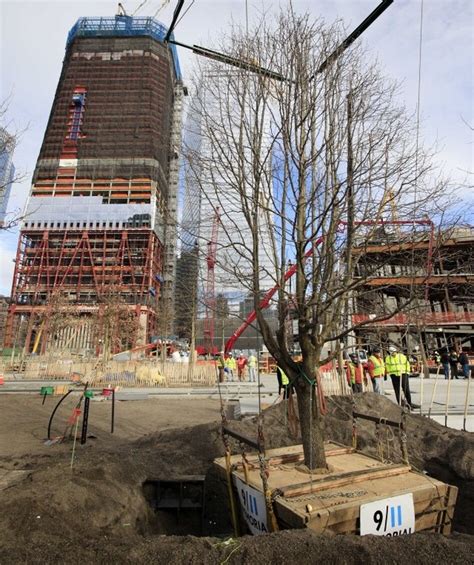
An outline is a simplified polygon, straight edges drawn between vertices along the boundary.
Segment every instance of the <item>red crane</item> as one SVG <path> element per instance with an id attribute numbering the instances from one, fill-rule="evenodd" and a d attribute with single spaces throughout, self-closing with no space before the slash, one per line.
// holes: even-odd
<path id="1" fill-rule="evenodd" d="M 205 311 L 205 315 L 203 327 L 205 353 L 209 354 L 213 354 L 217 352 L 214 346 L 215 324 L 216 299 L 215 294 L 215 269 L 217 250 L 218 233 L 220 221 L 220 215 L 219 208 L 216 208 L 213 220 L 211 238 L 207 244 L 208 248 L 206 261 L 207 265 L 207 276 L 205 293 L 204 297 Z"/>
<path id="2" fill-rule="evenodd" d="M 432 270 L 432 260 L 434 240 L 434 223 L 427 217 L 422 219 L 406 220 L 377 220 L 373 221 L 369 220 L 355 222 L 355 225 L 364 225 L 371 226 L 380 224 L 381 225 L 427 225 L 430 229 L 427 263 L 427 274 L 430 275 Z M 229 352 L 242 334 L 256 319 L 256 310 L 253 310 L 225 343 L 225 353 Z M 280 287 L 278 284 L 266 292 L 259 304 L 259 310 L 266 309 L 269 305 L 271 299 Z M 303 256 L 303 261 L 312 256 L 315 248 L 323 242 L 325 236 L 320 236 Z M 298 266 L 296 262 L 286 272 L 284 276 L 284 283 L 296 273 Z M 347 222 L 343 221 L 338 223 L 343 227 L 347 225 Z M 426 286 L 426 297 L 427 299 L 428 286 Z"/>
<path id="3" fill-rule="evenodd" d="M 253 310 L 247 317 L 245 321 L 240 325 L 227 341 L 225 344 L 225 353 L 229 352 L 233 347 L 238 338 L 240 337 L 247 327 L 255 321 L 256 317 L 256 310 Z M 271 299 L 280 287 L 278 284 L 266 292 L 259 304 L 259 310 L 265 309 L 269 306 Z M 303 259 L 305 260 L 313 254 L 314 247 L 320 244 L 324 239 L 323 235 L 315 240 L 314 245 L 304 254 Z M 296 273 L 298 266 L 295 262 L 285 273 L 284 278 L 284 283 Z"/>

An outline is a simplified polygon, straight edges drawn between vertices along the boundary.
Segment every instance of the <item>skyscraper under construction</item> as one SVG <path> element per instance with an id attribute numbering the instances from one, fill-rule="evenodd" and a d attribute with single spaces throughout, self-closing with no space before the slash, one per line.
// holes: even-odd
<path id="1" fill-rule="evenodd" d="M 105 327 L 108 309 L 114 317 L 120 309 L 135 320 L 136 329 L 128 331 L 126 338 L 109 336 L 115 350 L 148 342 L 159 331 L 166 331 L 172 319 L 175 248 L 176 201 L 183 87 L 176 49 L 165 41 L 167 30 L 154 19 L 117 16 L 113 18 L 80 18 L 68 34 L 65 59 L 43 142 L 34 173 L 31 191 L 19 241 L 5 344 L 12 346 L 18 333 L 23 336 L 26 352 L 42 352 L 53 340 L 57 346 L 92 352 L 101 350 L 101 324 Z M 54 322 L 59 307 L 64 313 L 62 325 Z M 115 317 L 116 327 L 122 318 Z"/>

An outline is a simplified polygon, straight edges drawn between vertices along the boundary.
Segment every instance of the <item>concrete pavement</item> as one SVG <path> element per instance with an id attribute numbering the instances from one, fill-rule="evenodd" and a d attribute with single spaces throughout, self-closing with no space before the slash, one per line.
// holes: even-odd
<path id="1" fill-rule="evenodd" d="M 421 405 L 421 409 L 417 409 L 413 412 L 425 416 L 429 415 L 435 420 L 450 427 L 474 432 L 474 378 L 469 381 L 463 379 L 447 381 L 442 374 L 436 378 L 433 374 L 430 379 L 410 378 L 410 385 L 413 401 Z M 239 382 L 228 382 L 220 384 L 220 394 L 224 400 L 239 399 L 242 414 L 252 414 L 258 412 L 259 402 L 267 407 L 278 400 L 278 387 L 276 375 L 260 375 L 260 388 L 257 383 Z M 219 393 L 218 386 L 201 388 L 194 387 L 182 388 L 167 388 L 161 387 L 139 388 L 121 388 L 116 394 L 117 400 L 134 400 L 158 397 L 177 397 L 188 396 L 219 399 Z M 39 394 L 41 386 L 51 386 L 67 384 L 73 386 L 72 382 L 68 383 L 64 381 L 28 381 L 18 378 L 14 380 L 6 380 L 4 385 L 0 385 L 0 394 L 16 394 L 20 393 Z M 388 398 L 395 401 L 395 396 L 390 380 L 382 381 L 383 393 Z M 467 416 L 464 422 L 464 412 L 467 401 Z"/>

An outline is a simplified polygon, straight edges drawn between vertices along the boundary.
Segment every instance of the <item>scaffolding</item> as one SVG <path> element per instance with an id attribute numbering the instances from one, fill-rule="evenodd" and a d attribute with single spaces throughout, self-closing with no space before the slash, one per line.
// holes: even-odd
<path id="1" fill-rule="evenodd" d="M 45 135 L 33 177 L 32 187 L 20 236 L 4 345 L 15 342 L 15 332 L 23 321 L 25 352 L 44 352 L 51 342 L 89 350 L 98 348 L 97 325 L 111 296 L 121 306 L 134 314 L 140 326 L 131 345 L 148 344 L 157 333 L 160 297 L 166 293 L 171 303 L 174 272 L 177 172 L 182 90 L 181 76 L 175 47 L 165 43 L 166 28 L 151 18 L 118 17 L 114 18 L 81 18 L 70 31 L 62 70 Z M 65 315 L 74 317 L 75 328 L 63 329 L 61 335 L 51 336 L 50 318 L 59 296 Z M 114 339 L 114 348 L 120 347 L 120 340 Z"/>
<path id="2" fill-rule="evenodd" d="M 118 15 L 113 18 L 107 17 L 86 17 L 80 18 L 69 32 L 67 40 L 68 47 L 76 37 L 135 37 L 148 36 L 162 43 L 167 34 L 168 30 L 163 24 L 151 17 L 134 17 L 123 15 Z M 172 53 L 174 66 L 178 81 L 182 79 L 176 46 L 170 43 L 169 47 Z M 169 38 L 174 41 L 174 36 L 172 33 Z"/>
<path id="3" fill-rule="evenodd" d="M 25 346 L 26 351 L 30 351 L 32 331 L 42 320 L 52 296 L 56 294 L 66 297 L 69 304 L 73 305 L 78 314 L 90 315 L 105 296 L 111 293 L 140 314 L 142 306 L 151 314 L 146 329 L 146 339 L 156 332 L 156 301 L 160 293 L 160 282 L 152 273 L 160 273 L 162 269 L 162 246 L 152 230 L 134 228 L 125 230 L 23 230 L 20 237 L 14 277 L 14 292 L 6 334 L 6 343 L 13 342 L 13 316 L 22 314 L 28 316 L 29 322 Z M 44 350 L 47 341 L 45 336 L 42 346 Z"/>

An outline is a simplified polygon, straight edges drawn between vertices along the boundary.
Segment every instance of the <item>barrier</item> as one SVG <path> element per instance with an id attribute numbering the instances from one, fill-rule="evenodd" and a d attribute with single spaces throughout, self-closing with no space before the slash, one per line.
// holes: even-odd
<path id="1" fill-rule="evenodd" d="M 77 383 L 86 382 L 93 386 L 105 386 L 109 385 L 127 387 L 207 387 L 214 386 L 217 380 L 215 362 L 211 361 L 200 362 L 193 364 L 142 360 L 110 361 L 105 363 L 97 359 L 80 360 L 64 359 L 51 359 L 40 357 L 26 360 L 22 376 L 24 380 L 72 381 Z"/>

